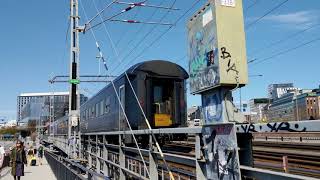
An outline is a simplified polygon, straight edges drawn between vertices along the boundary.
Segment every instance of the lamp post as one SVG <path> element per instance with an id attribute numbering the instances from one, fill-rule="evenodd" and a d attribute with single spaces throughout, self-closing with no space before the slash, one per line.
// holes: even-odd
<path id="1" fill-rule="evenodd" d="M 242 97 L 241 93 L 242 95 L 241 90 L 241 86 L 239 89 L 239 94 L 240 104 L 239 109 L 240 107 L 240 112 L 242 112 Z M 264 75 L 260 74 L 252 74 L 254 75 L 249 75 L 249 77 L 261 77 Z"/>

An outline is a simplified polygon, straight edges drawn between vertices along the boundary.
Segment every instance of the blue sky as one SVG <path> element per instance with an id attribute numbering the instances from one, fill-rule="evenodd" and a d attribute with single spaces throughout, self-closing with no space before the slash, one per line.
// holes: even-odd
<path id="1" fill-rule="evenodd" d="M 0 97 L 0 116 L 4 115 L 14 119 L 16 115 L 16 96 L 24 92 L 68 91 L 67 84 L 49 85 L 48 80 L 52 75 L 63 75 L 68 74 L 69 53 L 66 42 L 66 33 L 68 25 L 69 5 L 69 0 L 54 1 L 44 0 L 31 0 L 27 1 L 15 0 L 1 0 L 0 5 L 0 19 L 1 23 L 0 36 L 0 80 L 1 84 Z M 187 58 L 183 58 L 187 50 L 186 20 L 206 1 L 202 0 L 164 36 L 144 52 L 142 56 L 136 57 L 143 50 L 158 36 L 167 29 L 167 26 L 157 26 L 133 52 L 130 56 L 124 58 L 139 41 L 149 32 L 153 25 L 126 24 L 115 22 L 107 22 L 106 26 L 113 41 L 117 44 L 116 48 L 120 55 L 118 59 L 112 49 L 103 26 L 93 29 L 96 35 L 103 52 L 107 59 L 110 73 L 117 75 L 134 63 L 150 59 L 164 59 L 174 61 L 187 68 Z M 299 0 L 290 0 L 246 30 L 246 39 L 248 60 L 255 59 L 259 61 L 291 48 L 320 37 L 320 26 L 315 26 L 320 20 L 320 0 L 303 1 Z M 242 89 L 242 97 L 244 101 L 254 97 L 266 97 L 266 88 L 269 83 L 292 82 L 299 88 L 316 88 L 320 83 L 317 75 L 320 66 L 319 55 L 320 40 L 292 51 L 278 56 L 259 64 L 251 63 L 249 67 L 249 75 L 263 74 L 263 77 L 251 77 L 248 85 Z M 147 20 L 154 13 L 150 21 L 158 21 L 164 16 L 163 21 L 172 23 L 193 4 L 196 0 L 177 0 L 174 6 L 181 10 L 168 13 L 164 10 L 157 10 L 150 8 L 137 8 L 121 16 L 117 19 L 130 19 Z M 96 58 L 98 54 L 94 40 L 89 32 L 80 35 L 80 74 L 99 74 L 99 64 Z M 265 13 L 283 1 L 277 0 L 244 0 L 245 25 L 249 24 L 255 21 Z M 84 84 L 80 86 L 86 94 L 91 95 L 99 90 L 104 84 Z M 82 0 L 87 16 L 91 17 L 97 13 L 92 0 Z M 107 18 L 114 13 L 119 12 L 124 6 L 114 5 L 102 15 Z M 288 40 L 270 47 L 267 46 L 309 27 L 313 27 Z M 175 1 L 171 0 L 149 0 L 148 4 L 161 4 L 168 7 Z M 200 104 L 200 97 L 188 95 L 188 105 Z M 94 0 L 99 10 L 112 0 Z M 86 18 L 80 5 L 81 24 L 86 23 Z M 235 101 L 239 101 L 238 92 L 235 92 Z M 97 18 L 93 23 L 97 23 L 101 19 Z M 106 72 L 102 69 L 102 73 Z"/>

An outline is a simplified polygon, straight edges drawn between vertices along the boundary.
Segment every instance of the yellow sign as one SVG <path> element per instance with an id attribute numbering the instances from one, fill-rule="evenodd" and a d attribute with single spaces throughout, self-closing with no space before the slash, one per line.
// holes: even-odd
<path id="1" fill-rule="evenodd" d="M 171 126 L 172 124 L 171 116 L 168 114 L 156 114 L 154 115 L 155 125 L 156 127 L 160 127 Z"/>

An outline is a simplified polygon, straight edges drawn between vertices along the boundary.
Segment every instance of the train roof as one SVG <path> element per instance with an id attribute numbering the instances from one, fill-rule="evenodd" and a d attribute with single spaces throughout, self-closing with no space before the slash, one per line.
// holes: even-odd
<path id="1" fill-rule="evenodd" d="M 190 77 L 189 76 L 185 69 L 183 68 L 179 65 L 175 63 L 169 61 L 163 60 L 150 60 L 142 62 L 136 64 L 132 66 L 128 69 L 126 70 L 127 74 L 137 75 L 138 73 L 145 72 L 149 74 L 150 75 L 161 77 L 175 78 L 182 79 L 187 79 Z M 92 99 L 99 94 L 103 92 L 103 90 L 107 88 L 110 85 L 108 84 L 97 93 L 90 98 L 83 104 L 82 104 L 80 108 L 84 105 L 86 104 Z M 126 74 L 123 73 L 120 75 L 115 79 L 112 81 L 116 81 L 121 78 Z"/>
<path id="2" fill-rule="evenodd" d="M 129 68 L 126 72 L 129 74 L 137 74 L 140 72 L 146 72 L 150 74 L 151 75 L 160 76 L 165 77 L 163 76 L 173 77 L 181 79 L 187 79 L 189 76 L 185 69 L 183 68 L 179 65 L 169 61 L 161 60 L 149 60 L 151 61 L 146 61 L 136 64 Z"/>

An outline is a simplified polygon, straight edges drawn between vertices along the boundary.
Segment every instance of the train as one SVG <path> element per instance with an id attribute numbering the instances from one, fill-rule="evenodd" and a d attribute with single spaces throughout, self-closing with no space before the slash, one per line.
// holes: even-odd
<path id="1" fill-rule="evenodd" d="M 96 94 L 80 106 L 80 129 L 81 133 L 110 132 L 110 131 L 129 130 L 127 119 L 130 125 L 133 130 L 146 129 L 148 128 L 143 114 L 140 108 L 142 108 L 150 124 L 152 129 L 161 128 L 187 127 L 186 81 L 189 76 L 185 69 L 178 65 L 172 62 L 163 60 L 152 60 L 139 63 L 132 66 Z M 58 119 L 51 124 L 51 129 L 55 135 L 67 135 L 68 129 L 68 115 Z M 122 111 L 121 104 L 124 110 Z"/>

